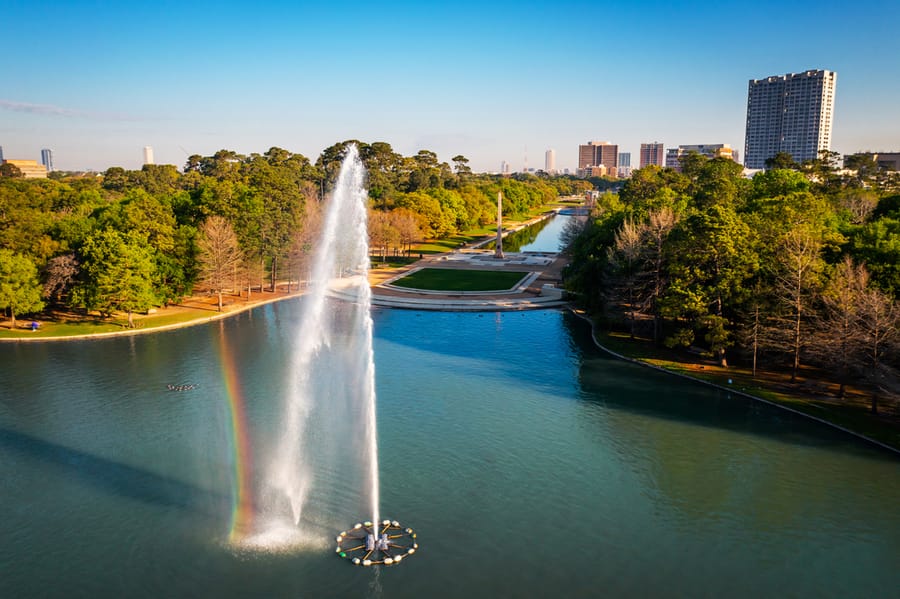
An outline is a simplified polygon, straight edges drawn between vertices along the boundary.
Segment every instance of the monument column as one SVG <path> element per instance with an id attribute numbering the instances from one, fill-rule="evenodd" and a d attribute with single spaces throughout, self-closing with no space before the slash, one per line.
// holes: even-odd
<path id="1" fill-rule="evenodd" d="M 497 203 L 497 236 L 495 244 L 495 259 L 504 259 L 502 245 L 502 192 L 498 192 Z"/>

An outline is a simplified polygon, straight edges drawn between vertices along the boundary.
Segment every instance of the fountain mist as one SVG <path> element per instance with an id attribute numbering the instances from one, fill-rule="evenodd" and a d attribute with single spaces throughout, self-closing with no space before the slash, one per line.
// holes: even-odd
<path id="1" fill-rule="evenodd" d="M 379 491 L 375 397 L 375 376 L 372 344 L 371 293 L 368 282 L 369 259 L 367 225 L 368 196 L 364 186 L 365 171 L 355 146 L 349 146 L 329 205 L 317 249 L 309 289 L 303 301 L 299 330 L 290 371 L 281 436 L 269 473 L 269 486 L 277 491 L 276 495 L 288 500 L 294 522 L 298 527 L 317 484 L 317 472 L 346 468 L 346 454 L 352 451 L 351 466 L 355 471 L 346 474 L 360 481 L 359 492 L 369 497 L 372 522 L 378 522 Z M 335 301 L 331 296 L 337 287 L 345 301 Z"/>

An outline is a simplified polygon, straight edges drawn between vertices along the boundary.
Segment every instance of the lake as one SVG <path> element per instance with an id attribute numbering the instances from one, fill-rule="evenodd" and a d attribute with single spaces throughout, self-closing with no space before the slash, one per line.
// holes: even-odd
<path id="1" fill-rule="evenodd" d="M 445 313 L 376 309 L 374 317 L 382 514 L 416 529 L 421 551 L 395 567 L 357 568 L 334 556 L 334 534 L 365 518 L 363 493 L 346 474 L 352 454 L 315 466 L 319 488 L 302 538 L 287 547 L 234 545 L 228 542 L 236 469 L 230 396 L 242 395 L 253 461 L 242 464 L 251 480 L 263 475 L 281 413 L 301 298 L 258 308 L 223 321 L 157 334 L 63 343 L 0 344 L 3 378 L 0 405 L 0 500 L 7 513 L 0 523 L 0 597 L 609 597 L 712 596 L 889 597 L 900 589 L 900 464 L 896 456 L 841 432 L 766 405 L 608 357 L 591 344 L 589 326 L 567 312 Z M 186 391 L 168 391 L 172 385 L 195 385 Z"/>

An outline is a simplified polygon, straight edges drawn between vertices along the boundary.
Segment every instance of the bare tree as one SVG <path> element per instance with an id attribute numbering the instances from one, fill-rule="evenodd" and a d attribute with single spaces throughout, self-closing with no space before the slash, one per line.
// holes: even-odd
<path id="1" fill-rule="evenodd" d="M 880 390 L 882 386 L 883 368 L 883 358 L 886 354 L 898 341 L 900 322 L 900 308 L 894 300 L 876 288 L 870 287 L 862 294 L 860 327 L 861 327 L 873 384 Z M 877 413 L 878 407 L 878 390 L 872 396 L 871 412 Z"/>
<path id="2" fill-rule="evenodd" d="M 54 257 L 49 260 L 44 270 L 45 278 L 43 289 L 42 296 L 54 303 L 58 302 L 67 291 L 79 272 L 79 263 L 74 254 L 70 253 Z"/>
<path id="3" fill-rule="evenodd" d="M 649 215 L 648 223 L 644 230 L 646 241 L 646 257 L 652 273 L 652 280 L 650 294 L 648 298 L 649 308 L 653 318 L 653 341 L 658 343 L 660 335 L 660 320 L 658 303 L 666 285 L 666 279 L 664 253 L 664 243 L 679 220 L 671 208 L 664 207 L 656 211 L 652 211 Z"/>
<path id="4" fill-rule="evenodd" d="M 608 255 L 609 263 L 615 270 L 622 298 L 627 304 L 629 312 L 630 332 L 631 339 L 635 338 L 636 322 L 635 313 L 639 295 L 638 288 L 643 247 L 644 227 L 635 223 L 630 219 L 626 219 L 615 235 L 614 245 L 608 249 Z"/>
<path id="5" fill-rule="evenodd" d="M 863 329 L 861 323 L 862 302 L 868 282 L 868 273 L 863 265 L 857 264 L 848 256 L 837 266 L 822 295 L 824 310 L 818 322 L 813 350 L 821 362 L 834 369 L 840 386 L 838 396 L 844 398 L 846 391 L 846 386 L 852 370 L 859 366 L 863 348 Z"/>
<path id="6" fill-rule="evenodd" d="M 792 369 L 791 382 L 796 382 L 801 360 L 801 351 L 804 347 L 806 322 L 812 314 L 812 303 L 817 291 L 819 276 L 824 266 L 821 256 L 822 248 L 821 237 L 808 226 L 800 225 L 790 230 L 782 239 L 782 244 L 777 253 L 779 271 L 776 277 L 775 291 L 780 303 L 787 309 L 788 317 L 783 321 L 786 325 L 781 332 L 786 341 L 785 347 L 792 356 Z"/>
<path id="7" fill-rule="evenodd" d="M 198 243 L 202 280 L 209 290 L 218 295 L 218 310 L 223 311 L 222 294 L 228 286 L 228 282 L 233 280 L 235 270 L 243 262 L 243 255 L 236 236 L 229 222 L 223 217 L 215 215 L 208 218 L 201 227 Z"/>

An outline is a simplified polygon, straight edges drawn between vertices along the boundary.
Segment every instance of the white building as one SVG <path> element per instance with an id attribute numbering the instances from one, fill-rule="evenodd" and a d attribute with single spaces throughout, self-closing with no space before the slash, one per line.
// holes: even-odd
<path id="1" fill-rule="evenodd" d="M 154 159 L 153 150 L 152 146 L 144 146 L 143 151 L 143 163 L 146 164 L 150 164 L 150 165 L 154 164 Z"/>
<path id="2" fill-rule="evenodd" d="M 555 149 L 548 149 L 545 153 L 545 166 L 544 171 L 549 174 L 556 174 L 556 168 Z"/>
<path id="3" fill-rule="evenodd" d="M 757 169 L 765 168 L 765 161 L 780 152 L 787 152 L 797 163 L 818 158 L 821 150 L 830 150 L 836 76 L 836 72 L 825 70 L 809 70 L 802 73 L 768 77 L 764 79 L 749 81 L 744 159 L 746 168 Z"/>

